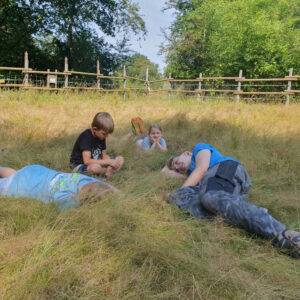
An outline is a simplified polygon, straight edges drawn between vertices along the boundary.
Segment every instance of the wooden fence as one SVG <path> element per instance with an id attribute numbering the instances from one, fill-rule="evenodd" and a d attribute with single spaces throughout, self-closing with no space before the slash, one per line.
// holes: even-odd
<path id="1" fill-rule="evenodd" d="M 178 79 L 172 78 L 170 73 L 168 78 L 156 80 L 149 80 L 149 72 L 147 67 L 145 79 L 127 76 L 125 64 L 123 67 L 123 76 L 106 76 L 100 73 L 100 64 L 98 60 L 96 66 L 97 72 L 93 73 L 69 71 L 68 66 L 68 59 L 65 58 L 64 72 L 54 71 L 39 71 L 29 68 L 28 52 L 24 52 L 24 68 L 4 67 L 0 67 L 0 88 L 16 88 L 27 89 L 50 90 L 54 91 L 71 89 L 74 90 L 95 90 L 101 92 L 123 92 L 125 97 L 126 93 L 130 91 L 141 91 L 145 93 L 166 92 L 170 95 L 173 93 L 195 94 L 199 100 L 204 99 L 205 95 L 224 94 L 234 96 L 238 102 L 242 96 L 268 95 L 284 96 L 286 105 L 289 105 L 291 95 L 300 95 L 300 76 L 293 75 L 293 69 L 290 69 L 289 75 L 282 78 L 260 78 L 250 79 L 243 77 L 241 69 L 238 77 L 203 77 L 201 72 L 198 78 L 194 79 Z M 21 72 L 20 75 L 10 76 L 1 76 L 1 72 Z M 42 79 L 34 80 L 34 76 L 42 76 Z M 80 84 L 79 77 L 80 75 L 84 79 Z M 115 85 L 107 82 L 116 81 Z M 132 82 L 139 82 L 138 86 Z M 93 80 L 87 80 L 89 76 Z M 69 80 L 73 78 L 73 83 Z"/>

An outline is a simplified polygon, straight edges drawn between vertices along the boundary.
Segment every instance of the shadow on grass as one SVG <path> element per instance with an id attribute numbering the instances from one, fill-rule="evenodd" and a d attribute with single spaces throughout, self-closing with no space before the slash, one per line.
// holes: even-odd
<path id="1" fill-rule="evenodd" d="M 256 295 L 257 289 L 269 299 L 284 295 L 291 296 L 296 285 L 297 269 L 283 259 L 287 267 L 283 269 L 278 257 L 266 245 L 251 239 L 241 230 L 225 226 L 218 218 L 209 222 L 197 220 L 163 201 L 162 193 L 178 188 L 183 181 L 176 179 L 167 179 L 160 172 L 169 156 L 187 150 L 192 150 L 196 143 L 203 142 L 214 145 L 223 155 L 235 157 L 244 164 L 253 180 L 253 188 L 248 201 L 268 208 L 272 215 L 288 225 L 297 226 L 299 220 L 297 211 L 298 199 L 299 157 L 295 155 L 300 145 L 299 137 L 267 137 L 223 121 L 209 119 L 191 120 L 183 114 L 178 114 L 170 120 L 158 119 L 153 121 L 162 124 L 169 151 L 144 152 L 136 147 L 133 140 L 125 141 L 120 138 L 130 130 L 129 122 L 125 121 L 107 141 L 107 152 L 111 155 L 123 155 L 126 161 L 124 169 L 110 181 L 124 193 L 124 196 L 107 198 L 99 203 L 85 206 L 56 215 L 53 209 L 49 215 L 42 216 L 43 205 L 26 204 L 26 200 L 16 200 L 17 207 L 3 209 L 1 231 L 8 240 L 13 235 L 22 235 L 36 226 L 40 233 L 32 236 L 36 245 L 19 253 L 19 258 L 14 259 L 1 269 L 5 277 L 7 298 L 58 298 L 157 299 L 221 299 L 240 299 Z M 10 150 L 1 157 L 0 166 L 10 162 L 11 167 L 20 168 L 27 164 L 41 164 L 56 170 L 69 171 L 69 157 L 74 143 L 80 132 L 65 136 L 62 132 L 57 138 L 33 138 L 26 142 L 21 138 L 10 144 Z M 0 130 L 2 141 L 9 138 L 10 134 Z M 267 289 L 275 282 L 279 289 Z M 9 199 L 4 199 L 3 205 L 12 204 Z M 5 234 L 6 226 L 12 231 Z M 35 205 L 32 211 L 30 205 Z"/>
<path id="2" fill-rule="evenodd" d="M 195 144 L 202 142 L 210 144 L 219 150 L 223 155 L 232 157 L 240 161 L 246 168 L 252 179 L 253 187 L 250 196 L 250 201 L 257 205 L 267 207 L 273 215 L 286 222 L 292 219 L 297 220 L 291 223 L 295 227 L 299 221 L 297 217 L 299 213 L 297 207 L 299 185 L 297 180 L 300 176 L 300 155 L 295 155 L 300 147 L 300 138 L 295 136 L 279 137 L 269 137 L 253 131 L 233 125 L 228 122 L 210 119 L 192 120 L 179 113 L 171 119 L 158 119 L 153 121 L 161 124 L 168 147 L 168 152 L 156 151 L 144 151 L 136 148 L 134 138 L 126 141 L 121 138 L 128 133 L 131 125 L 127 121 L 121 124 L 107 140 L 107 153 L 112 156 L 123 155 L 126 161 L 124 168 L 111 182 L 120 188 L 127 189 L 136 195 L 153 192 L 168 192 L 180 184 L 180 180 L 170 180 L 163 178 L 159 172 L 163 167 L 170 156 L 187 150 L 192 151 Z M 1 152 L 0 165 L 8 165 L 15 168 L 19 168 L 29 164 L 41 164 L 53 169 L 70 172 L 69 159 L 73 146 L 80 132 L 70 135 L 66 135 L 62 132 L 58 137 L 47 139 L 33 139 L 29 142 L 22 140 L 17 140 L 9 151 Z M 6 138 L 6 133 L 0 131 L 2 140 Z"/>

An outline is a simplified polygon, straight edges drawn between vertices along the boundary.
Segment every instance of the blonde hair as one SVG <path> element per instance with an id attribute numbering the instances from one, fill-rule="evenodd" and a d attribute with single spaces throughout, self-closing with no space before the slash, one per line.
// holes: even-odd
<path id="1" fill-rule="evenodd" d="M 79 201 L 79 205 L 83 205 L 85 203 L 92 203 L 96 202 L 100 200 L 105 196 L 110 193 L 116 192 L 117 190 L 109 184 L 102 182 L 91 181 L 91 182 L 83 186 L 79 191 L 78 195 Z"/>
<path id="2" fill-rule="evenodd" d="M 103 130 L 108 133 L 112 133 L 114 130 L 114 123 L 112 118 L 110 114 L 106 112 L 99 112 L 94 116 L 91 127 L 95 127 L 99 130 Z"/>
<path id="3" fill-rule="evenodd" d="M 162 129 L 160 125 L 155 123 L 153 124 L 149 127 L 148 134 L 150 134 L 150 133 L 153 128 L 161 130 L 159 131 L 162 132 Z"/>

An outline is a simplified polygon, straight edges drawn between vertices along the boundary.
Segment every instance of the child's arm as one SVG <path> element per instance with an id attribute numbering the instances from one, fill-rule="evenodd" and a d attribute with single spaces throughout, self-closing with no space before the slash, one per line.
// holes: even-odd
<path id="1" fill-rule="evenodd" d="M 165 141 L 162 137 L 160 140 L 156 142 L 159 149 L 163 150 L 164 151 L 165 151 L 167 150 L 167 146 Z"/>
<path id="2" fill-rule="evenodd" d="M 0 167 L 0 178 L 4 178 L 8 177 L 14 173 L 17 172 L 17 171 L 11 168 L 5 167 Z"/>
<path id="3" fill-rule="evenodd" d="M 184 178 L 188 177 L 186 175 L 182 174 L 170 169 L 166 166 L 160 171 L 168 177 L 179 178 Z"/>
<path id="4" fill-rule="evenodd" d="M 122 166 L 124 162 L 124 161 L 123 157 L 120 158 L 119 156 L 114 159 L 109 159 L 111 158 L 107 155 L 105 150 L 103 150 L 102 153 L 102 160 L 110 161 L 109 162 L 108 166 L 113 168 L 111 169 L 118 170 L 122 167 Z"/>
<path id="5" fill-rule="evenodd" d="M 164 151 L 168 150 L 167 149 L 167 146 L 165 140 L 162 138 L 156 140 L 152 140 L 153 144 L 151 146 L 149 150 L 152 150 L 156 148 L 156 147 Z"/>
<path id="6" fill-rule="evenodd" d="M 111 158 L 107 155 L 106 150 L 103 150 L 102 153 L 102 160 L 106 160 Z"/>
<path id="7" fill-rule="evenodd" d="M 86 150 L 86 151 L 82 151 L 83 161 L 85 165 L 97 164 L 101 166 L 107 166 L 111 167 L 115 170 L 119 170 L 122 166 L 124 162 L 124 161 L 123 157 L 116 157 L 116 159 L 110 159 L 110 157 L 105 153 L 105 149 L 102 153 L 102 159 L 95 159 L 91 158 L 91 152 Z"/>
<path id="8" fill-rule="evenodd" d="M 157 142 L 153 142 L 150 148 L 148 149 L 151 150 L 152 150 L 156 148 Z"/>
<path id="9" fill-rule="evenodd" d="M 112 160 L 110 159 L 108 155 L 105 156 L 109 158 L 101 159 L 93 159 L 91 156 L 91 151 L 86 150 L 82 152 L 82 156 L 84 164 L 86 165 L 97 164 L 102 166 L 103 165 L 110 165 Z"/>
<path id="10" fill-rule="evenodd" d="M 189 176 L 182 186 L 182 187 L 189 186 L 196 186 L 202 179 L 209 167 L 211 155 L 211 151 L 207 149 L 202 149 L 196 156 L 196 167 L 195 169 Z"/>

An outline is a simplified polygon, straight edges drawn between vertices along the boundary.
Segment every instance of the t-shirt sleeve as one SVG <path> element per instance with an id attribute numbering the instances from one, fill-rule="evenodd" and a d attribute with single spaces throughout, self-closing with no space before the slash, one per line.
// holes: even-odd
<path id="1" fill-rule="evenodd" d="M 164 147 L 168 147 L 167 146 L 166 142 L 164 138 L 161 138 L 160 141 L 160 145 Z"/>
<path id="2" fill-rule="evenodd" d="M 85 150 L 91 151 L 92 149 L 92 141 L 90 137 L 87 133 L 86 131 L 79 139 L 79 147 L 80 151 L 87 151 Z"/>

